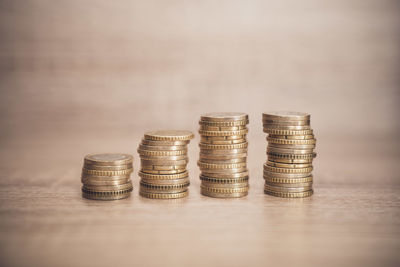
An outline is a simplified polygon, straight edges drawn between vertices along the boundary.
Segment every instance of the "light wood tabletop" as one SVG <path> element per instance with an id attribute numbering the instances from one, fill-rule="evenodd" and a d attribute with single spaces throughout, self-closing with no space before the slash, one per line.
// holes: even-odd
<path id="1" fill-rule="evenodd" d="M 50 139 L 26 143 L 22 140 L 19 148 L 15 150 L 16 144 L 5 146 L 1 153 L 2 171 L 0 191 L 0 242 L 2 266 L 240 266 L 264 266 L 268 265 L 305 266 L 398 266 L 400 262 L 400 200 L 398 143 L 377 143 L 371 148 L 366 147 L 360 155 L 360 140 L 346 143 L 345 139 L 322 140 L 317 148 L 319 155 L 315 161 L 315 193 L 311 198 L 297 199 L 285 199 L 263 195 L 262 165 L 265 160 L 265 145 L 257 145 L 258 140 L 250 140 L 249 163 L 251 178 L 249 196 L 238 199 L 217 199 L 200 196 L 197 162 L 198 157 L 197 138 L 189 145 L 191 182 L 189 198 L 174 200 L 152 200 L 138 196 L 137 154 L 133 152 L 140 139 L 140 134 L 131 138 L 113 138 L 115 148 L 126 148 L 126 144 L 133 143 L 129 150 L 135 156 L 134 191 L 129 199 L 107 202 L 86 200 L 81 197 L 79 176 L 85 153 L 97 142 L 99 152 L 106 147 L 99 138 L 82 142 L 67 137 L 60 143 Z M 349 148 L 348 154 L 340 154 L 340 141 Z M 73 147 L 70 142 L 74 140 L 82 145 Z"/>

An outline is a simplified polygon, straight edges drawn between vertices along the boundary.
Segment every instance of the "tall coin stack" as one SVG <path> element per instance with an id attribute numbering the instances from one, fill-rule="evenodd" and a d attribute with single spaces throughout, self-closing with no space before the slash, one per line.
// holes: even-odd
<path id="1" fill-rule="evenodd" d="M 138 175 L 141 177 L 140 186 L 140 195 L 144 197 L 156 199 L 170 199 L 186 197 L 188 195 L 189 175 L 186 167 L 189 160 L 187 154 L 188 151 L 187 146 L 194 137 L 193 133 L 189 131 L 169 130 L 164 131 L 154 131 L 145 133 L 144 137 L 137 150 L 140 155 L 141 161 L 141 168 Z"/>
<path id="2" fill-rule="evenodd" d="M 92 154 L 85 156 L 81 179 L 83 184 L 82 191 L 82 196 L 85 198 L 97 200 L 115 200 L 129 197 L 133 188 L 131 183 L 130 176 L 133 170 L 133 157 L 128 154 Z"/>
<path id="3" fill-rule="evenodd" d="M 233 198 L 247 196 L 249 188 L 248 178 L 249 180 L 249 174 L 247 168 L 247 150 L 248 144 L 246 137 L 248 130 L 246 126 L 249 122 L 248 115 L 244 113 L 237 113 L 227 112 L 225 113 L 210 113 L 201 116 L 199 133 L 201 136 L 200 145 L 200 157 L 198 164 L 201 171 L 200 177 L 201 181 L 201 193 L 206 196 L 220 198 Z"/>
<path id="4" fill-rule="evenodd" d="M 314 151 L 316 144 L 316 140 L 314 137 L 313 131 L 310 125 L 310 115 L 306 113 L 294 112 L 271 112 L 262 114 L 264 132 L 268 134 L 267 140 L 268 144 L 267 151 L 268 159 L 264 166 L 264 177 L 265 181 L 264 192 L 273 196 L 290 198 L 307 197 L 313 194 L 312 184 L 313 182 L 313 177 L 311 173 L 313 169 L 312 162 L 316 155 Z"/>

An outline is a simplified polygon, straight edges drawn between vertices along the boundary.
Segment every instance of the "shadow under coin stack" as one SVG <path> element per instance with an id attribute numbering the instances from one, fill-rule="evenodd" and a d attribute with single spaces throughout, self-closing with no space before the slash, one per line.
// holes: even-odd
<path id="1" fill-rule="evenodd" d="M 249 176 L 247 168 L 247 148 L 248 144 L 246 137 L 248 130 L 246 126 L 249 122 L 248 115 L 244 113 L 239 113 L 225 112 L 223 113 L 210 113 L 201 116 L 199 133 L 201 136 L 200 145 L 200 157 L 198 164 L 201 171 L 200 177 L 201 181 L 201 194 L 211 197 L 222 198 L 234 198 L 246 196 L 250 187 L 248 182 Z"/>
<path id="2" fill-rule="evenodd" d="M 154 131 L 145 133 L 144 138 L 139 146 L 138 150 L 141 160 L 141 169 L 138 175 L 141 177 L 140 186 L 140 195 L 144 197 L 156 199 L 169 199 L 182 198 L 188 196 L 189 176 L 186 167 L 188 162 L 187 149 L 190 140 L 194 138 L 194 134 L 189 131 L 167 130 L 165 131 Z"/>
<path id="3" fill-rule="evenodd" d="M 81 180 L 83 184 L 82 191 L 82 196 L 85 198 L 97 200 L 115 200 L 129 197 L 133 188 L 131 183 L 130 176 L 133 170 L 133 157 L 128 154 L 93 154 L 85 156 L 84 160 L 84 167 L 83 165 Z"/>
<path id="4" fill-rule="evenodd" d="M 316 140 L 310 125 L 310 115 L 306 113 L 294 112 L 272 112 L 270 113 L 263 113 L 263 124 L 264 132 L 269 133 L 267 138 L 268 144 L 267 150 L 268 160 L 264 165 L 265 193 L 273 196 L 290 198 L 307 197 L 313 194 L 312 184 L 313 182 L 313 177 L 311 173 L 313 169 L 312 162 L 316 155 L 314 151 L 316 144 Z"/>

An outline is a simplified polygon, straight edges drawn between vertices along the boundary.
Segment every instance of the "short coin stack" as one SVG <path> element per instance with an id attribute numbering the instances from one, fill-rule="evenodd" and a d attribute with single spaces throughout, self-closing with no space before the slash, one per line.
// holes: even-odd
<path id="1" fill-rule="evenodd" d="M 92 154 L 85 156 L 81 179 L 83 184 L 82 191 L 82 196 L 85 198 L 97 200 L 115 200 L 129 197 L 133 188 L 131 183 L 130 176 L 133 170 L 133 157 L 128 154 Z"/>
<path id="2" fill-rule="evenodd" d="M 248 130 L 246 126 L 249 122 L 248 115 L 244 113 L 239 113 L 226 112 L 222 113 L 210 113 L 201 116 L 199 133 L 201 136 L 200 145 L 200 158 L 198 162 L 201 172 L 200 176 L 201 182 L 201 193 L 206 196 L 221 198 L 229 198 L 242 197 L 248 195 L 249 185 L 248 181 L 249 175 L 247 168 L 247 149 L 248 143 L 246 137 Z"/>
<path id="3" fill-rule="evenodd" d="M 187 131 L 169 130 L 163 131 L 154 131 L 145 133 L 144 138 L 139 146 L 137 151 L 140 155 L 141 161 L 141 169 L 138 174 L 141 178 L 140 185 L 140 195 L 144 197 L 156 199 L 170 199 L 186 197 L 188 195 L 189 175 L 186 167 L 188 162 L 187 149 L 187 145 L 194 136 L 193 132 Z"/>
<path id="4" fill-rule="evenodd" d="M 292 198 L 301 197 L 307 197 L 313 194 L 312 184 L 313 182 L 313 177 L 311 173 L 313 169 L 312 162 L 316 155 L 314 151 L 316 144 L 316 140 L 310 125 L 310 115 L 306 113 L 294 112 L 271 112 L 262 114 L 264 132 L 269 133 L 267 138 L 268 144 L 267 151 L 268 159 L 264 166 L 264 177 L 265 181 L 264 192 L 272 196 Z"/>

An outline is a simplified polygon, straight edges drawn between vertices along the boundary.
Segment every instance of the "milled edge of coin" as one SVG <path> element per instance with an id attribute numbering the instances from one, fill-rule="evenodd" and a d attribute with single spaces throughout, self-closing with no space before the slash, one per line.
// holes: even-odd
<path id="1" fill-rule="evenodd" d="M 84 186 L 83 185 L 81 191 L 88 194 L 97 195 L 105 195 L 103 196 L 111 195 L 115 195 L 129 193 L 133 191 L 133 187 L 127 189 L 119 190 L 102 191 L 98 191 L 84 188 Z"/>
<path id="2" fill-rule="evenodd" d="M 200 180 L 202 181 L 206 181 L 212 183 L 230 184 L 238 183 L 243 182 L 249 181 L 249 176 L 242 177 L 236 178 L 217 178 L 209 177 L 202 175 L 200 175 Z"/>
<path id="3" fill-rule="evenodd" d="M 282 168 L 298 169 L 311 167 L 313 166 L 312 163 L 283 163 L 275 162 L 268 160 L 267 160 L 266 164 L 269 166 L 273 167 Z"/>
<path id="4" fill-rule="evenodd" d="M 142 145 L 153 146 L 187 146 L 190 142 L 190 140 L 177 140 L 173 141 L 159 140 L 152 140 L 142 139 L 141 142 Z"/>
<path id="5" fill-rule="evenodd" d="M 244 167 L 248 164 L 246 162 L 229 164 L 218 164 L 206 163 L 199 161 L 197 162 L 198 166 L 202 169 L 239 169 Z"/>
<path id="6" fill-rule="evenodd" d="M 139 171 L 138 173 L 139 177 L 144 178 L 142 179 L 157 180 L 172 180 L 185 178 L 190 176 L 189 175 L 188 171 L 176 174 L 152 174 L 146 173 Z"/>
<path id="7" fill-rule="evenodd" d="M 220 176 L 225 175 L 227 176 L 232 175 L 238 173 L 242 173 L 248 171 L 247 167 L 242 167 L 244 168 L 226 169 L 201 169 L 201 174 L 207 176 Z"/>
<path id="8" fill-rule="evenodd" d="M 92 153 L 94 154 L 89 154 L 84 157 L 84 164 L 99 165 L 104 165 L 108 166 L 113 165 L 125 165 L 132 164 L 133 162 L 133 156 L 129 154 L 119 153 Z M 114 160 L 103 160 L 93 159 L 90 157 L 97 156 L 99 155 L 121 155 L 127 157 L 126 159 Z"/>
<path id="9" fill-rule="evenodd" d="M 272 196 L 286 198 L 302 198 L 311 196 L 313 193 L 313 189 L 311 189 L 311 190 L 303 192 L 291 193 L 273 192 L 275 191 L 264 190 L 264 193 Z"/>
<path id="10" fill-rule="evenodd" d="M 273 177 L 264 175 L 264 180 L 267 182 L 275 183 L 288 184 L 305 183 L 314 181 L 313 180 L 313 176 L 311 175 L 306 177 L 300 178 L 285 178 Z"/>
<path id="11" fill-rule="evenodd" d="M 312 129 L 306 130 L 285 130 L 279 129 L 263 128 L 263 131 L 266 133 L 276 135 L 309 135 L 313 134 L 313 130 Z"/>
<path id="12" fill-rule="evenodd" d="M 178 174 L 182 173 L 186 171 L 186 166 L 185 168 L 170 170 L 156 170 L 142 169 L 139 171 L 144 172 L 145 172 L 149 174 L 160 175 L 165 175 Z"/>
<path id="13" fill-rule="evenodd" d="M 146 198 L 153 199 L 174 199 L 186 197 L 188 196 L 188 190 L 178 193 L 151 193 L 143 192 L 139 190 L 139 195 Z"/>
<path id="14" fill-rule="evenodd" d="M 107 171 L 114 171 L 121 170 L 132 169 L 133 168 L 133 164 L 123 165 L 100 165 L 86 164 L 86 162 L 83 166 L 83 168 L 90 170 Z"/>
<path id="15" fill-rule="evenodd" d="M 218 193 L 213 192 L 201 189 L 201 191 L 200 191 L 203 196 L 215 198 L 239 198 L 244 197 L 248 195 L 248 191 L 237 193 L 232 193 L 228 194 Z"/>
<path id="16" fill-rule="evenodd" d="M 313 160 L 313 158 L 303 159 L 296 159 L 284 158 L 280 158 L 269 155 L 268 156 L 268 161 L 279 163 L 292 164 L 312 164 Z"/>
<path id="17" fill-rule="evenodd" d="M 266 151 L 268 156 L 271 155 L 277 158 L 290 159 L 312 159 L 316 157 L 317 155 L 315 152 L 307 154 L 283 154 Z"/>
<path id="18" fill-rule="evenodd" d="M 264 164 L 264 170 L 271 171 L 269 172 L 284 173 L 307 173 L 312 172 L 313 168 L 313 167 L 300 168 L 296 169 L 286 168 L 280 168 L 274 167 Z"/>
<path id="19" fill-rule="evenodd" d="M 100 186 L 96 186 L 85 184 L 83 184 L 82 189 L 83 190 L 95 192 L 102 192 L 113 191 L 128 190 L 134 187 L 133 186 L 130 180 L 129 182 L 122 184 L 118 185 Z"/>
<path id="20" fill-rule="evenodd" d="M 190 182 L 188 182 L 180 184 L 162 184 L 164 185 L 159 184 L 155 185 L 156 184 L 151 184 L 144 182 L 146 181 L 141 180 L 140 182 L 140 186 L 142 186 L 148 189 L 162 190 L 177 189 L 181 189 L 189 186 L 190 184 Z"/>
<path id="21" fill-rule="evenodd" d="M 248 181 L 235 183 L 215 183 L 206 181 L 202 180 L 204 181 L 201 181 L 201 185 L 205 187 L 212 188 L 232 189 L 247 187 L 248 189 L 249 185 Z"/>
<path id="22" fill-rule="evenodd" d="M 245 177 L 249 177 L 249 171 L 246 169 L 245 171 L 232 173 L 220 173 L 206 174 L 202 172 L 200 175 L 208 178 L 217 179 L 233 179 Z"/>
<path id="23" fill-rule="evenodd" d="M 137 151 L 140 155 L 141 156 L 178 156 L 185 155 L 189 152 L 186 150 L 173 150 L 169 151 L 161 150 L 142 150 L 138 149 Z"/>
<path id="24" fill-rule="evenodd" d="M 316 139 L 278 139 L 267 137 L 267 141 L 271 143 L 279 144 L 292 145 L 312 145 L 316 144 Z"/>
<path id="25" fill-rule="evenodd" d="M 169 141 L 190 140 L 194 138 L 194 133 L 190 131 L 182 130 L 158 130 L 154 131 L 150 131 L 145 133 L 144 135 L 144 139 L 150 140 Z"/>
<path id="26" fill-rule="evenodd" d="M 141 178 L 141 181 L 147 184 L 156 185 L 178 185 L 190 183 L 190 181 L 189 177 L 184 177 L 186 178 L 174 179 L 160 179 L 156 180 L 154 179 L 149 179 Z"/>
<path id="27" fill-rule="evenodd" d="M 217 122 L 213 121 L 204 121 L 200 120 L 199 123 L 200 125 L 216 127 L 222 126 L 220 127 L 229 127 L 242 126 L 246 126 L 248 123 L 249 125 L 249 120 L 230 121 L 221 121 Z"/>
<path id="28" fill-rule="evenodd" d="M 278 187 L 283 188 L 305 188 L 305 187 L 309 188 L 308 190 L 313 189 L 312 188 L 313 182 L 314 181 L 302 183 L 276 183 L 270 182 L 266 180 L 265 183 L 266 185 Z M 306 190 L 304 190 L 304 191 L 308 191 Z"/>
<path id="29" fill-rule="evenodd" d="M 248 129 L 247 128 L 242 130 L 236 131 L 206 131 L 200 130 L 198 131 L 200 135 L 207 136 L 239 136 L 244 135 L 248 133 Z"/>
<path id="30" fill-rule="evenodd" d="M 269 184 L 266 183 L 264 186 L 264 190 L 273 192 L 286 193 L 299 193 L 306 192 L 310 190 L 312 190 L 312 184 L 309 185 L 305 187 L 289 187 L 273 186 Z"/>
<path id="31" fill-rule="evenodd" d="M 210 192 L 226 194 L 236 193 L 240 193 L 245 192 L 249 190 L 249 187 L 230 188 L 218 188 L 208 187 L 201 185 L 200 186 L 202 190 L 205 190 Z"/>
<path id="32" fill-rule="evenodd" d="M 92 200 L 96 200 L 109 201 L 123 199 L 130 197 L 131 193 L 131 192 L 115 194 L 107 195 L 101 195 L 82 192 L 82 197 L 86 199 Z"/>
<path id="33" fill-rule="evenodd" d="M 131 174 L 133 172 L 133 168 L 129 169 L 113 171 L 104 171 L 106 170 L 101 171 L 97 170 L 93 170 L 82 168 L 82 172 L 85 174 L 100 176 L 118 176 L 127 174 Z"/>
<path id="34" fill-rule="evenodd" d="M 225 145 L 219 145 L 209 144 L 199 143 L 199 147 L 202 149 L 211 150 L 217 150 L 215 149 L 222 150 L 240 149 L 246 149 L 248 146 L 248 142 L 244 142 L 244 143 L 233 144 Z"/>

